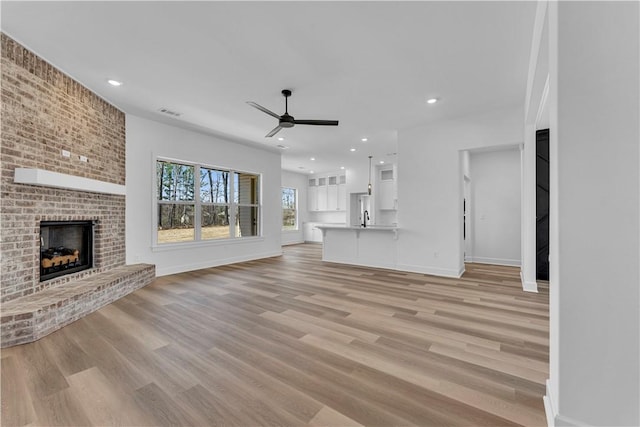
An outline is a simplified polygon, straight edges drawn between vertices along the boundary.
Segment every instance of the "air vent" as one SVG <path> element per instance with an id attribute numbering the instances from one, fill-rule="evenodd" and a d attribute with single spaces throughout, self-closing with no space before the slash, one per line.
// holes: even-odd
<path id="1" fill-rule="evenodd" d="M 181 115 L 181 113 L 170 110 L 166 108 L 160 108 L 158 111 L 164 114 L 169 115 L 175 117 L 180 117 Z"/>
<path id="2" fill-rule="evenodd" d="M 288 149 L 289 147 L 285 145 L 279 144 L 278 143 L 277 147 L 283 150 Z"/>

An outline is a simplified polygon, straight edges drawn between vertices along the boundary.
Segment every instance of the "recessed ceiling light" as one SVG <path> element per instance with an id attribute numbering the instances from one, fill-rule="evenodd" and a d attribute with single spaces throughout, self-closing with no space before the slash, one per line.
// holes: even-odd
<path id="1" fill-rule="evenodd" d="M 282 137 L 278 137 L 279 142 L 280 141 L 283 141 L 285 139 Z"/>
<path id="2" fill-rule="evenodd" d="M 346 168 L 343 166 L 341 166 L 340 169 L 343 170 Z"/>
<path id="3" fill-rule="evenodd" d="M 437 98 L 431 98 L 426 101 L 429 104 L 436 104 L 434 103 L 438 102 L 438 99 Z"/>
<path id="4" fill-rule="evenodd" d="M 290 147 L 280 144 L 279 144 L 276 146 L 282 150 L 288 149 Z"/>
<path id="5" fill-rule="evenodd" d="M 115 86 L 121 86 L 122 84 L 122 82 L 116 80 L 110 79 L 109 78 L 108 82 L 110 85 Z"/>
<path id="6" fill-rule="evenodd" d="M 315 172 L 312 170 L 308 173 L 312 174 Z"/>
<path id="7" fill-rule="evenodd" d="M 363 142 L 367 142 L 368 140 L 368 138 L 364 137 L 366 138 L 362 138 L 361 141 Z"/>
<path id="8" fill-rule="evenodd" d="M 379 161 L 380 164 L 384 164 L 384 161 L 382 160 Z"/>
<path id="9" fill-rule="evenodd" d="M 310 159 L 311 161 L 315 161 L 316 160 L 315 157 L 311 157 Z"/>
<path id="10" fill-rule="evenodd" d="M 352 152 L 355 152 L 357 150 L 354 148 L 350 148 L 351 153 Z"/>

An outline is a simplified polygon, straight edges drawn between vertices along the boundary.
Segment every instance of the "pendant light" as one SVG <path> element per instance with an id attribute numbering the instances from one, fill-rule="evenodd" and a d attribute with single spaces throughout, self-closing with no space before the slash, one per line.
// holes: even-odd
<path id="1" fill-rule="evenodd" d="M 371 174 L 372 156 L 370 155 L 368 156 L 369 160 L 369 176 L 368 191 L 368 195 L 371 195 L 372 193 Z"/>

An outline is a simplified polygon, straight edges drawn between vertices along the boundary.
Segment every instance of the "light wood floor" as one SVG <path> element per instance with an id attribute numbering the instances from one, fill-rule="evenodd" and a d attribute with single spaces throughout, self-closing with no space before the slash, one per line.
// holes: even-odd
<path id="1" fill-rule="evenodd" d="M 517 269 L 469 264 L 463 279 L 450 279 L 320 262 L 320 245 L 298 245 L 285 248 L 285 256 L 160 278 L 152 284 L 36 342 L 1 351 L 2 426 L 43 425 L 227 426 L 454 426 L 545 425 L 542 397 L 548 372 L 548 293 L 545 287 L 538 295 L 521 292 Z"/>

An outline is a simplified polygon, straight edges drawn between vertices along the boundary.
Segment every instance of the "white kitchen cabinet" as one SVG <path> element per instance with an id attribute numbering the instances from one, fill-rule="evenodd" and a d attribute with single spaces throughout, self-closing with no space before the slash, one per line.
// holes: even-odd
<path id="1" fill-rule="evenodd" d="M 317 196 L 317 211 L 327 211 L 327 178 L 325 177 L 318 178 L 317 193 L 316 198 Z"/>
<path id="2" fill-rule="evenodd" d="M 327 211 L 333 211 L 337 210 L 338 204 L 338 183 L 337 176 L 329 176 L 327 186 Z"/>
<path id="3" fill-rule="evenodd" d="M 331 174 L 309 179 L 308 196 L 308 211 L 345 211 L 347 202 L 346 185 L 346 175 Z"/>
<path id="4" fill-rule="evenodd" d="M 318 199 L 317 195 L 318 191 L 318 187 L 316 186 L 309 186 L 308 189 L 307 198 L 308 210 L 311 211 L 317 211 L 318 209 Z"/>
<path id="5" fill-rule="evenodd" d="M 329 211 L 333 211 L 338 210 L 338 186 L 336 185 L 329 185 L 327 188 L 327 210 Z"/>
<path id="6" fill-rule="evenodd" d="M 303 235 L 304 241 L 309 242 L 322 242 L 323 240 L 322 231 L 317 228 L 318 223 L 307 222 L 303 224 Z"/>
<path id="7" fill-rule="evenodd" d="M 379 169 L 378 195 L 377 206 L 379 210 L 397 210 L 397 198 L 396 171 L 394 167 Z"/>
<path id="8" fill-rule="evenodd" d="M 337 189 L 337 210 L 340 211 L 346 211 L 347 197 L 346 188 L 346 184 L 342 183 L 344 184 L 338 184 Z"/>

